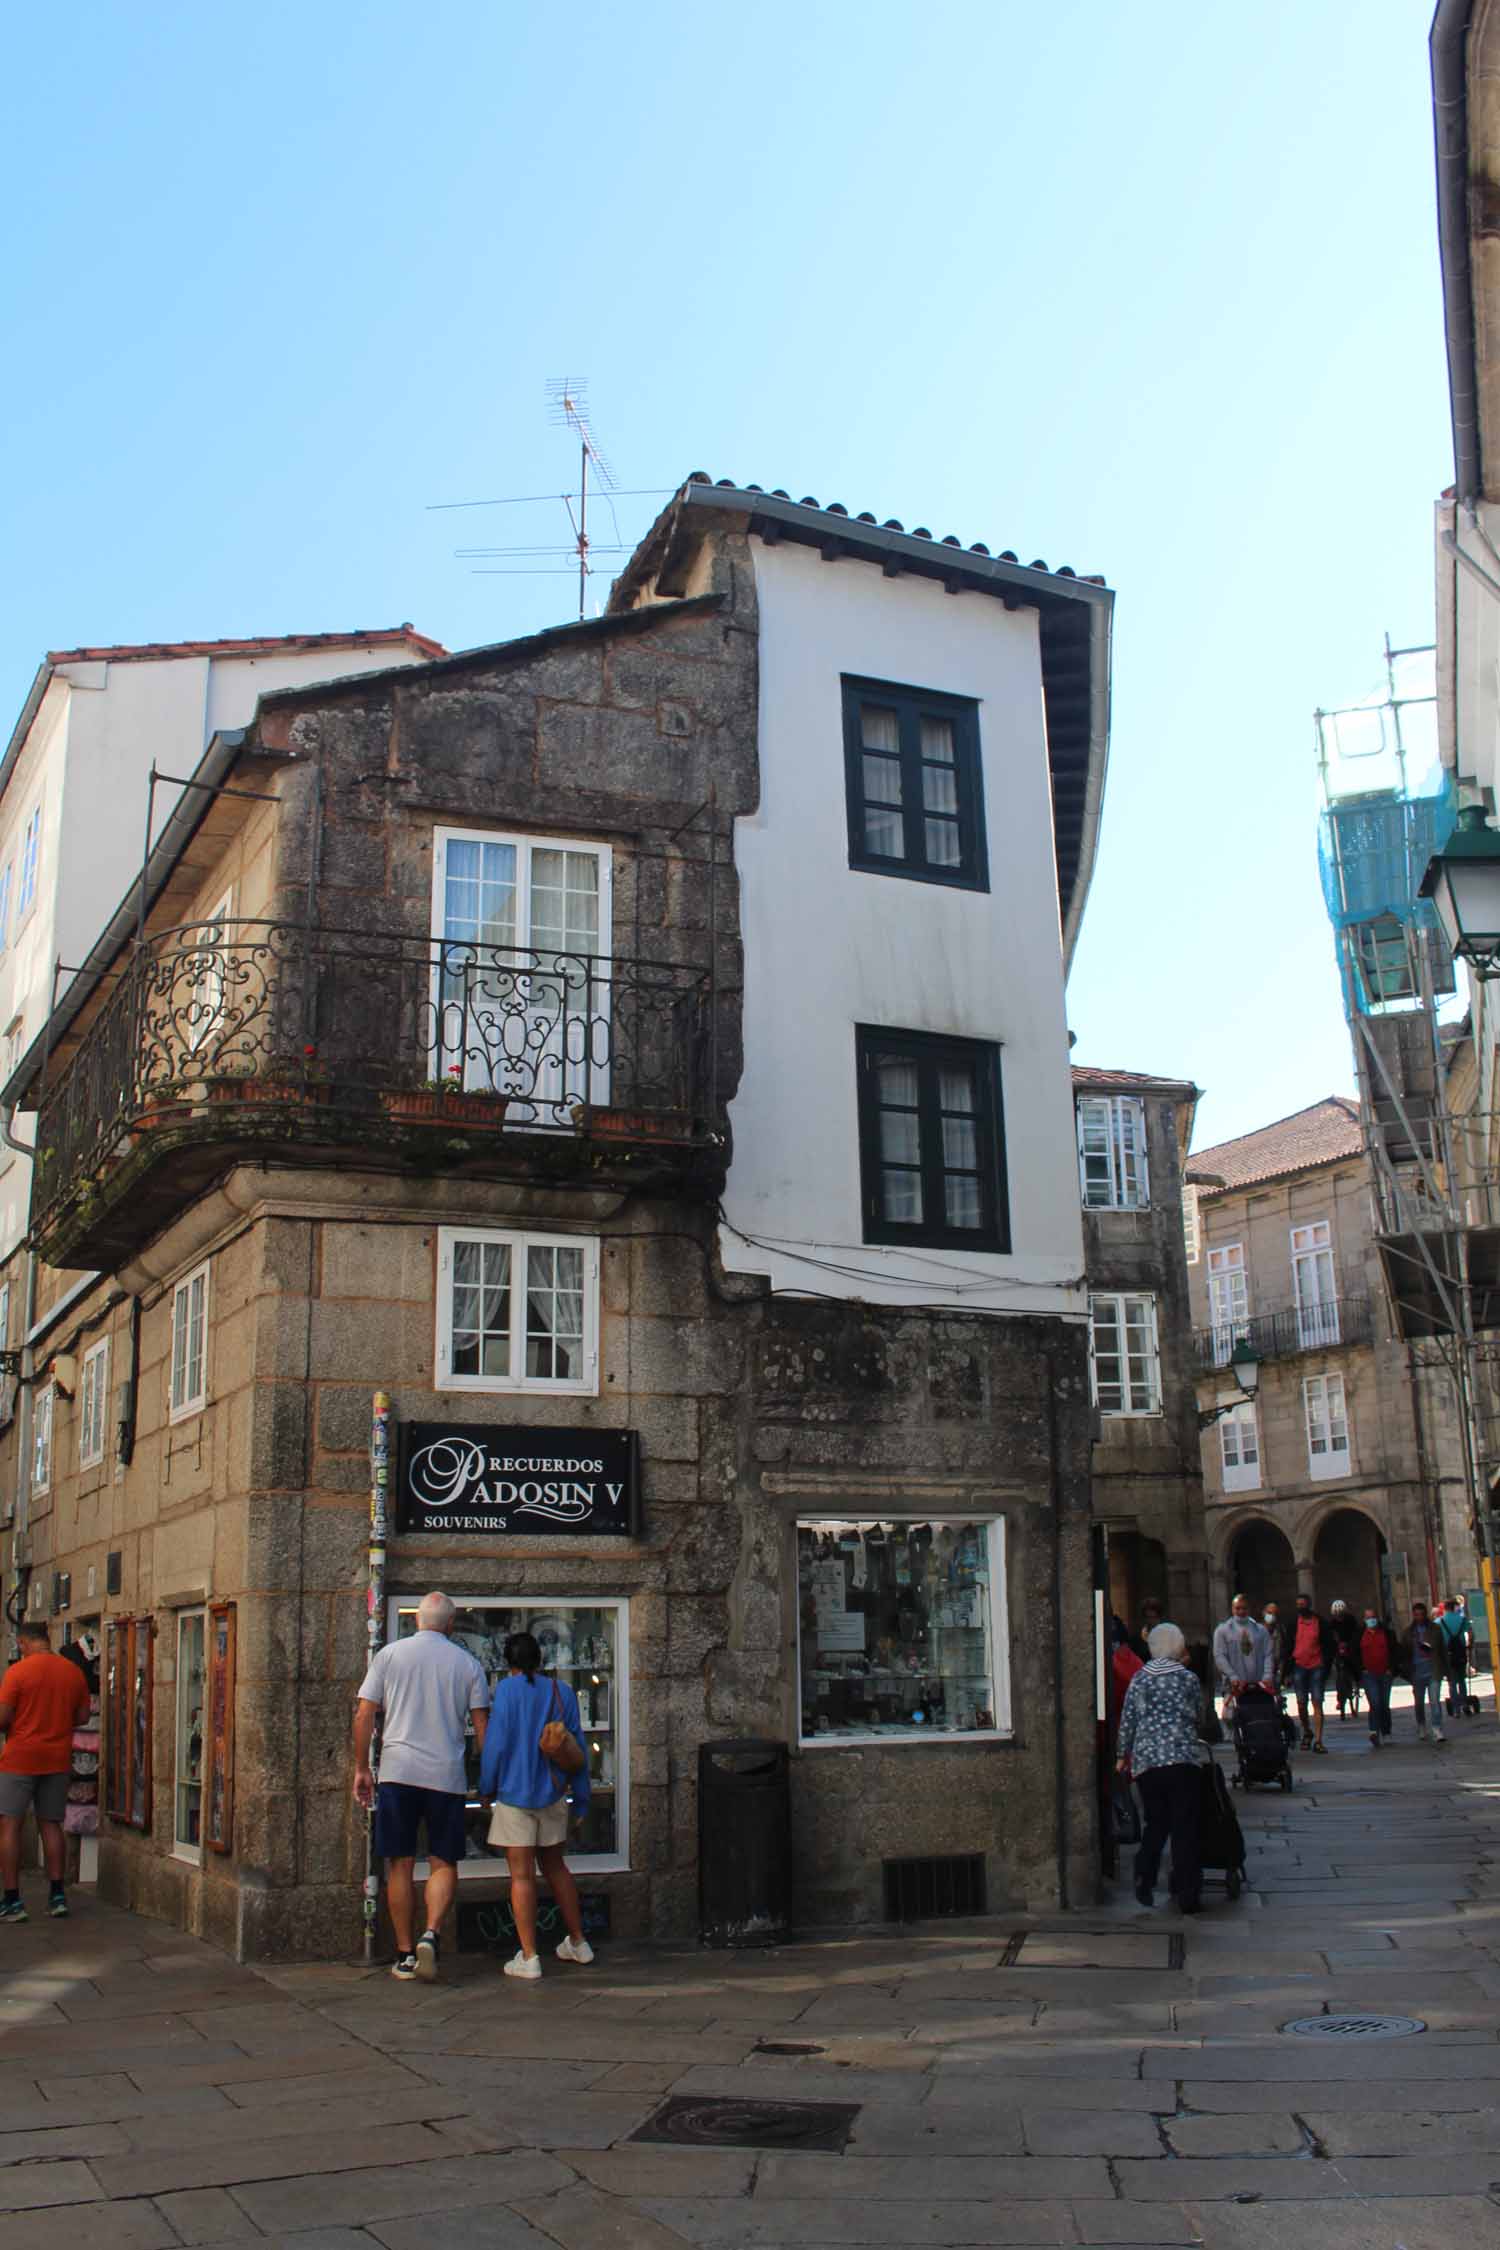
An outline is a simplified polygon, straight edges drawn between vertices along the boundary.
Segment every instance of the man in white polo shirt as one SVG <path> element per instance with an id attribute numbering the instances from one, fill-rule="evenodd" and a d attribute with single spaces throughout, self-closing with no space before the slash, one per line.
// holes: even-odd
<path id="1" fill-rule="evenodd" d="M 467 1723 L 472 1720 L 477 1745 L 482 1751 L 491 1693 L 479 1661 L 449 1639 L 456 1612 L 451 1599 L 433 1591 L 417 1605 L 417 1634 L 379 1649 L 360 1688 L 354 1723 L 355 1799 L 365 1810 L 374 1809 L 375 1848 L 386 1862 L 386 1898 L 398 1952 L 391 1973 L 400 1980 L 437 1976 L 440 1925 L 455 1896 L 457 1865 L 466 1852 L 466 1784 L 464 1758 Z M 414 1867 L 419 1829 L 425 1827 L 430 1869 L 424 1892 L 424 1928 L 414 1947 Z M 384 1712 L 378 1792 L 370 1762 L 375 1724 Z"/>

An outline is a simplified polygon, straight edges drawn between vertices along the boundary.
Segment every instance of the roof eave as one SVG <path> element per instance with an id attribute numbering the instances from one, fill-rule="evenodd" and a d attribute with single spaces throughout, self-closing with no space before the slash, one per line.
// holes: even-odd
<path id="1" fill-rule="evenodd" d="M 1072 963 L 1096 860 L 1107 770 L 1110 719 L 1113 591 L 1095 580 L 1028 566 L 742 487 L 693 479 L 673 496 L 632 556 L 611 594 L 609 613 L 623 614 L 649 582 L 670 585 L 699 537 L 692 516 L 732 514 L 742 517 L 747 533 L 771 538 L 790 537 L 815 546 L 829 558 L 870 559 L 898 574 L 927 577 L 957 590 L 987 592 L 1013 606 L 1029 606 L 1055 618 L 1076 615 L 1081 605 L 1088 614 L 1089 712 L 1085 750 L 1084 795 L 1071 869 L 1065 881 L 1059 869 L 1061 941 L 1065 971 Z M 1061 752 L 1049 717 L 1047 755 L 1056 780 Z M 1043 638 L 1043 690 L 1047 695 L 1049 655 Z"/>
<path id="2" fill-rule="evenodd" d="M 1474 0 L 1438 0 L 1429 36 L 1435 143 L 1438 232 L 1456 488 L 1459 501 L 1469 509 L 1484 495 L 1483 445 L 1479 419 L 1470 230 L 1470 168 L 1467 89 L 1467 48 Z"/>

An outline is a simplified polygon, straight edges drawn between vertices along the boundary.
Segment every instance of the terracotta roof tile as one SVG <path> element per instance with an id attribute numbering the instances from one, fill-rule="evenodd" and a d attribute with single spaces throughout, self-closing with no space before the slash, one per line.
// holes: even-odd
<path id="1" fill-rule="evenodd" d="M 1365 1147 L 1358 1105 L 1348 1097 L 1329 1097 L 1270 1125 L 1213 1147 L 1193 1152 L 1185 1171 L 1189 1183 L 1211 1174 L 1224 1188 L 1204 1185 L 1208 1194 L 1235 1189 L 1360 1155 Z"/>
<path id="2" fill-rule="evenodd" d="M 48 652 L 46 660 L 51 666 L 82 662 L 147 660 L 193 656 L 226 656 L 268 654 L 326 648 L 412 646 L 437 659 L 448 653 L 442 644 L 404 624 L 395 628 L 227 639 L 89 646 Z"/>

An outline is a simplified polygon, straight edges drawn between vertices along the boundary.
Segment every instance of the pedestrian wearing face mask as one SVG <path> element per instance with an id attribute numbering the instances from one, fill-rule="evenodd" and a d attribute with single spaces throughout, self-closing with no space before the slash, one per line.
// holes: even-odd
<path id="1" fill-rule="evenodd" d="M 1433 1741 L 1441 1745 L 1446 1739 L 1442 1724 L 1442 1689 L 1446 1674 L 1444 1638 L 1440 1625 L 1430 1617 L 1426 1603 L 1416 1602 L 1412 1606 L 1411 1627 L 1404 1639 L 1399 1662 L 1411 1679 L 1418 1741 L 1426 1739 L 1428 1707 L 1430 1703 Z"/>
<path id="2" fill-rule="evenodd" d="M 1337 1640 L 1331 1625 L 1317 1614 L 1308 1594 L 1298 1595 L 1286 1665 L 1295 1691 L 1303 1748 L 1311 1748 L 1315 1754 L 1327 1755 L 1323 1737 L 1325 1680 L 1337 1654 Z"/>
<path id="3" fill-rule="evenodd" d="M 1279 1684 L 1281 1680 L 1290 1656 L 1284 1629 L 1281 1623 L 1278 1605 L 1274 1601 L 1266 1604 L 1261 1618 L 1271 1644 L 1273 1675 Z"/>
<path id="4" fill-rule="evenodd" d="M 1390 1696 L 1397 1655 L 1395 1636 L 1372 1605 L 1367 1602 L 1360 1644 L 1361 1675 L 1367 1704 L 1372 1748 L 1377 1749 L 1391 1736 Z"/>

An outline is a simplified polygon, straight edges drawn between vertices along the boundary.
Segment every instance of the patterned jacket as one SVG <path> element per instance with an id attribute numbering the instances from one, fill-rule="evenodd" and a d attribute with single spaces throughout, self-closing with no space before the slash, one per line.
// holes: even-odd
<path id="1" fill-rule="evenodd" d="M 1203 1711 L 1201 1686 L 1196 1676 L 1184 1665 L 1170 1658 L 1153 1659 L 1132 1679 L 1124 1701 L 1116 1755 L 1129 1763 L 1133 1774 L 1164 1766 L 1199 1763 L 1201 1755 L 1199 1730 Z"/>

